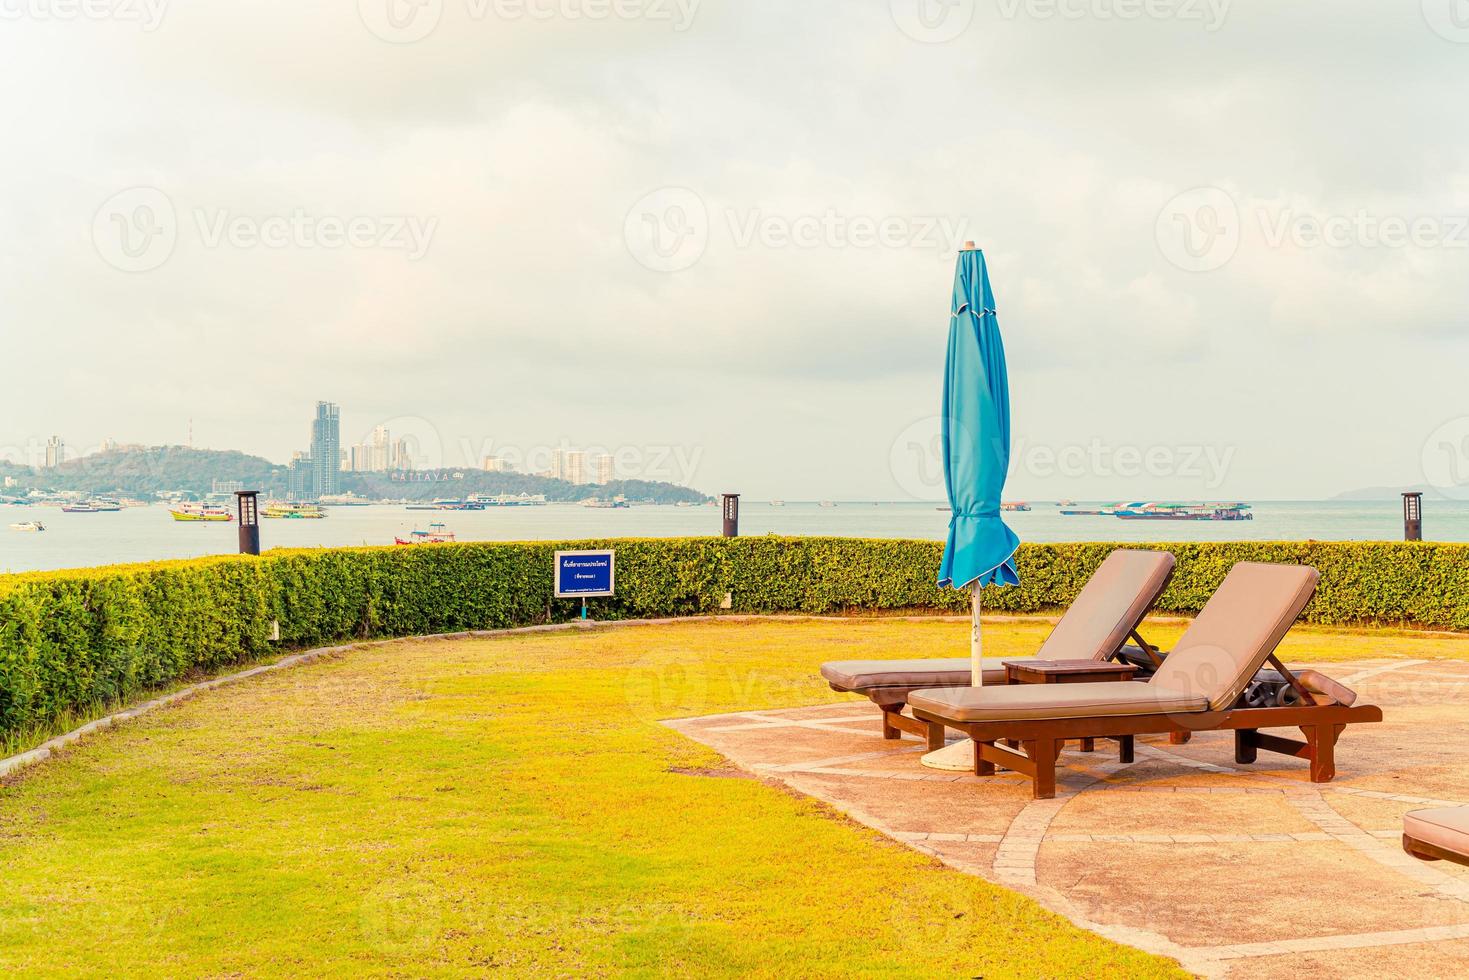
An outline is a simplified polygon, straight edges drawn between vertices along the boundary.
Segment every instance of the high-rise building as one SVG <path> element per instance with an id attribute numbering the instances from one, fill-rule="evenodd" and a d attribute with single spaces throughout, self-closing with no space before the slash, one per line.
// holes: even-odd
<path id="1" fill-rule="evenodd" d="M 288 500 L 304 500 L 314 497 L 314 467 L 310 455 L 301 451 L 293 454 L 288 470 Z"/>
<path id="2" fill-rule="evenodd" d="M 513 472 L 513 467 L 509 461 L 503 457 L 489 456 L 485 456 L 483 463 L 483 470 L 491 472 Z"/>
<path id="3" fill-rule="evenodd" d="M 601 454 L 596 461 L 596 477 L 595 482 L 600 485 L 605 485 L 614 481 L 614 457 L 609 454 Z"/>
<path id="4" fill-rule="evenodd" d="M 359 444 L 351 447 L 349 469 L 354 472 L 369 472 L 373 471 L 372 460 L 374 448 L 371 444 Z"/>
<path id="5" fill-rule="evenodd" d="M 399 438 L 394 444 L 391 460 L 391 468 L 400 471 L 411 471 L 415 468 L 408 438 Z"/>
<path id="6" fill-rule="evenodd" d="M 371 449 L 369 461 L 369 469 L 374 472 L 386 472 L 392 468 L 392 450 L 389 430 L 384 426 L 376 426 L 373 431 L 370 445 Z"/>
<path id="7" fill-rule="evenodd" d="M 564 453 L 563 474 L 562 478 L 571 483 L 580 485 L 587 483 L 586 454 L 579 450 L 571 450 Z"/>
<path id="8" fill-rule="evenodd" d="M 314 471 L 314 493 L 318 496 L 332 495 L 338 493 L 341 464 L 340 431 L 340 410 L 337 404 L 322 401 L 317 403 L 315 420 L 313 420 L 310 456 Z"/>
<path id="9" fill-rule="evenodd" d="M 45 468 L 55 468 L 65 461 L 65 447 L 64 442 L 60 436 L 51 436 L 46 445 Z"/>

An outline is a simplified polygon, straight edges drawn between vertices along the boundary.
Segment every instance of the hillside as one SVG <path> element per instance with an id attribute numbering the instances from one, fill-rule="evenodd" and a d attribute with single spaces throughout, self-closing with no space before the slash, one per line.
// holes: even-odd
<path id="1" fill-rule="evenodd" d="M 268 497 L 283 497 L 288 490 L 287 467 L 246 453 L 171 446 L 101 452 L 70 461 L 51 471 L 0 462 L 0 474 L 14 477 L 19 485 L 8 492 L 15 495 L 31 488 L 99 494 L 114 493 L 148 498 L 161 491 L 183 491 L 195 495 L 209 494 L 215 481 L 238 481 L 250 489 L 258 489 Z M 401 474 L 379 473 L 341 473 L 339 490 L 371 498 L 426 500 L 471 494 L 542 494 L 551 501 L 573 501 L 622 495 L 631 500 L 661 503 L 702 502 L 709 498 L 697 491 L 663 482 L 626 480 L 604 486 L 571 484 L 565 481 L 516 473 L 487 472 L 476 469 L 445 469 Z"/>

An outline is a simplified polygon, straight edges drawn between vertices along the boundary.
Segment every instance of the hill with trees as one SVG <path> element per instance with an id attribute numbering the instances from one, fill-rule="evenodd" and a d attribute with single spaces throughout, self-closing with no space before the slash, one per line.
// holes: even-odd
<path id="1" fill-rule="evenodd" d="M 268 497 L 284 498 L 288 489 L 288 467 L 242 452 L 166 446 L 162 447 L 116 449 L 70 460 L 53 469 L 41 469 L 0 461 L 0 476 L 12 476 L 17 485 L 0 494 L 19 496 L 29 489 L 122 495 L 150 498 L 159 493 L 180 492 L 199 497 L 212 491 L 215 482 L 237 482 Z M 603 485 L 580 485 L 561 480 L 510 472 L 490 472 L 472 468 L 449 468 L 433 470 L 385 473 L 340 473 L 339 491 L 369 498 L 419 501 L 479 494 L 541 494 L 551 501 L 575 501 L 623 496 L 631 501 L 661 503 L 701 503 L 710 498 L 697 491 L 665 482 L 625 480 Z"/>

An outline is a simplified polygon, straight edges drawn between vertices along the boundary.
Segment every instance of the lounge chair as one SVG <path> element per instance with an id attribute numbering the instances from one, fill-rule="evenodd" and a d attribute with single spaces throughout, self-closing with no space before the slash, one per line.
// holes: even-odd
<path id="1" fill-rule="evenodd" d="M 1306 566 L 1239 563 L 1232 570 L 1149 681 L 922 690 L 907 695 L 915 717 L 929 726 L 929 743 L 942 742 L 944 728 L 954 728 L 975 741 L 975 772 L 981 776 L 993 773 L 997 765 L 1031 777 L 1035 799 L 1054 798 L 1056 761 L 1065 739 L 1116 737 L 1122 742 L 1122 761 L 1131 761 L 1133 736 L 1227 730 L 1235 732 L 1235 759 L 1240 764 L 1254 763 L 1258 749 L 1309 759 L 1312 782 L 1328 782 L 1334 777 L 1334 744 L 1347 724 L 1382 721 L 1380 707 L 1355 704 L 1355 694 L 1318 676 L 1312 692 L 1273 653 L 1315 591 L 1320 573 Z M 1239 707 L 1244 693 L 1267 661 L 1290 686 L 1299 702 L 1290 706 Z M 1305 741 L 1260 732 L 1265 728 L 1301 728 Z M 1023 752 L 998 743 L 1018 742 Z"/>
<path id="2" fill-rule="evenodd" d="M 1403 848 L 1408 854 L 1425 861 L 1445 860 L 1462 865 L 1469 865 L 1469 807 L 1448 807 L 1408 812 L 1404 818 Z"/>
<path id="3" fill-rule="evenodd" d="M 1165 587 L 1176 563 L 1173 554 L 1160 551 L 1116 550 L 1102 562 L 1044 642 L 1035 659 L 1087 659 L 1106 660 L 1120 653 L 1130 636 L 1138 646 L 1126 649 L 1158 662 L 1160 654 L 1138 634 L 1138 626 Z M 968 687 L 972 682 L 972 660 L 967 658 L 941 659 L 838 661 L 824 664 L 820 671 L 833 690 L 867 696 L 882 710 L 884 739 L 898 739 L 903 732 L 926 738 L 929 727 L 902 714 L 908 692 L 922 689 Z M 986 658 L 983 662 L 984 684 L 1005 685 L 1004 658 Z"/>

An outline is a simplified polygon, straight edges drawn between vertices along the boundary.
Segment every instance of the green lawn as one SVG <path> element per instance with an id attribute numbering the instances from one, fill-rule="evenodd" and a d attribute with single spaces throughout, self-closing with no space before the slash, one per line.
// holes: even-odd
<path id="1" fill-rule="evenodd" d="M 836 699 L 815 676 L 818 663 L 830 658 L 963 655 L 967 632 L 963 623 L 861 619 L 838 622 L 697 623 L 471 640 L 388 643 L 212 692 L 100 735 L 0 788 L 0 975 L 297 975 L 668 974 L 1024 976 L 1172 976 L 1176 965 L 1083 932 L 1012 892 L 957 873 L 841 818 L 821 805 L 754 781 L 696 774 L 723 766 L 720 757 L 657 724 L 656 719 Z M 1469 657 L 1469 641 L 1301 631 L 1286 652 L 1298 660 L 1393 655 Z M 988 629 L 988 654 L 1032 653 L 1047 626 L 1017 621 Z"/>

